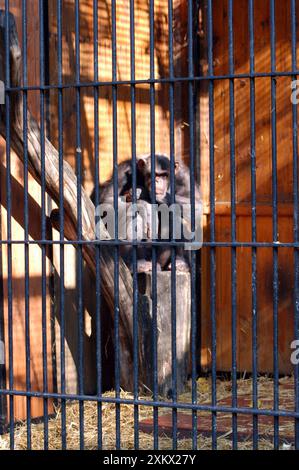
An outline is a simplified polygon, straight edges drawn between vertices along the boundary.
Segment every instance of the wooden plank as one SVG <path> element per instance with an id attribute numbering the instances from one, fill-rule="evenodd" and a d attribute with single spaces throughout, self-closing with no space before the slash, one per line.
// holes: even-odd
<path id="1" fill-rule="evenodd" d="M 272 186 L 271 173 L 272 166 L 271 117 L 271 82 L 269 78 L 260 78 L 255 81 L 257 181 L 257 201 L 271 203 Z M 249 79 L 235 79 L 235 134 L 237 181 L 237 202 L 250 201 L 251 190 L 250 165 L 250 122 Z M 292 156 L 286 155 L 286 149 L 292 140 L 292 110 L 290 100 L 290 77 L 277 77 L 277 154 L 278 176 L 278 193 L 279 201 L 283 202 L 292 201 Z M 229 97 L 228 80 L 215 81 L 215 177 L 217 201 L 230 201 L 229 122 Z M 255 72 L 267 72 L 271 71 L 270 53 L 269 0 L 261 0 L 255 7 Z M 234 61 L 236 74 L 249 73 L 249 34 L 248 27 L 247 2 L 243 0 L 234 3 Z M 216 75 L 223 75 L 228 73 L 228 30 L 227 3 L 220 0 L 214 3 L 214 62 Z M 276 6 L 276 54 L 277 70 L 286 71 L 291 69 L 290 12 L 290 2 L 279 2 Z"/>
<path id="2" fill-rule="evenodd" d="M 29 291 L 31 382 L 32 390 L 43 391 L 42 337 L 42 300 L 41 296 L 42 288 L 42 262 L 41 247 L 37 245 L 29 245 Z M 26 371 L 25 354 L 25 284 L 24 245 L 12 245 L 12 285 L 13 297 L 12 301 L 13 317 L 14 382 L 14 389 L 19 390 L 26 390 L 25 375 Z M 17 240 L 24 240 L 24 212 L 23 165 L 12 151 L 11 158 L 12 196 L 12 239 Z M 38 2 L 30 0 L 27 3 L 28 13 L 28 85 L 39 85 L 39 25 Z M 41 239 L 41 192 L 39 186 L 29 174 L 28 192 L 29 202 L 29 230 L 30 240 Z M 6 175 L 6 162 L 5 143 L 1 138 L 0 145 L 0 175 L 1 181 L 0 192 L 2 227 L 1 232 L 1 240 L 7 240 Z M 51 310 L 49 290 L 50 260 L 48 253 L 46 260 L 47 291 L 46 306 L 47 344 L 48 392 L 53 391 L 51 331 Z M 8 378 L 10 365 L 8 358 L 8 309 L 7 286 L 7 246 L 2 244 L 2 261 L 4 304 L 6 378 Z M 26 397 L 14 397 L 14 413 L 16 421 L 26 419 Z M 21 0 L 12 0 L 10 4 L 10 11 L 15 14 L 19 37 L 22 33 Z M 29 107 L 37 118 L 39 118 L 39 93 L 29 91 L 28 96 Z M 43 415 L 43 400 L 34 398 L 31 401 L 31 417 L 38 417 Z M 50 399 L 49 404 L 49 412 L 53 411 L 52 403 Z M 4 1 L 0 0 L 0 9 L 4 9 Z"/>
<path id="3" fill-rule="evenodd" d="M 273 373 L 272 353 L 273 347 L 273 259 L 272 248 L 257 248 L 257 281 L 258 359 L 258 368 L 259 372 Z M 237 248 L 237 362 L 238 370 L 250 372 L 252 368 L 252 319 L 251 264 L 251 248 Z M 216 308 L 217 330 L 217 369 L 223 371 L 231 371 L 231 272 L 230 249 L 216 247 Z M 293 289 L 293 249 L 281 248 L 279 252 L 279 302 L 278 306 L 279 334 L 278 348 L 279 352 L 279 372 L 289 374 L 293 370 L 290 361 L 290 345 L 294 335 L 293 316 L 294 306 L 292 293 Z M 202 321 L 203 354 L 208 349 L 209 354 L 204 356 L 202 364 L 204 368 L 209 368 L 211 364 L 210 346 L 210 317 Z M 239 216 L 237 222 L 237 239 L 244 242 L 250 241 L 251 218 L 246 216 Z M 270 217 L 265 216 L 259 218 L 258 235 L 258 241 L 271 241 L 272 235 L 272 221 Z M 230 241 L 230 216 L 222 216 L 217 218 L 217 239 L 224 241 Z M 292 242 L 292 217 L 285 217 L 280 229 L 281 239 L 285 242 Z M 203 258 L 203 270 L 208 273 L 209 263 L 209 256 Z M 204 296 L 202 301 L 206 309 L 209 304 L 209 298 Z M 209 316 L 209 311 L 205 309 L 205 316 Z"/>
<path id="4" fill-rule="evenodd" d="M 277 207 L 277 211 L 279 218 L 292 217 L 294 212 L 294 208 L 293 204 L 287 202 L 285 203 L 279 203 Z M 216 202 L 215 207 L 215 212 L 216 216 L 229 216 L 231 213 L 231 204 L 227 202 Z M 246 216 L 250 217 L 252 212 L 252 208 L 251 204 L 247 203 L 237 203 L 235 207 L 235 212 L 237 216 Z M 273 209 L 272 205 L 266 204 L 257 204 L 256 209 L 256 213 L 257 217 L 269 216 L 269 217 L 273 215 Z M 210 215 L 210 208 L 208 204 L 204 206 L 204 214 Z"/>
<path id="5" fill-rule="evenodd" d="M 217 248 L 216 251 L 216 324 L 217 349 L 216 360 L 217 370 L 229 370 L 232 362 L 232 352 L 231 323 L 232 319 L 231 308 L 231 248 Z M 217 219 L 216 224 L 216 240 L 230 241 L 230 219 L 222 217 Z"/>
<path id="6" fill-rule="evenodd" d="M 212 316 L 210 299 L 211 289 L 211 258 L 210 249 L 204 246 L 201 251 L 201 267 L 202 271 L 201 282 L 201 304 L 199 308 L 200 314 L 199 323 L 200 333 L 199 358 L 200 364 L 203 370 L 207 370 L 211 363 L 211 320 Z M 208 217 L 204 214 L 203 219 L 203 240 L 210 240 L 210 233 L 208 221 Z"/>
<path id="7" fill-rule="evenodd" d="M 257 78 L 255 82 L 256 171 L 257 219 L 258 241 L 269 242 L 273 241 L 272 230 L 272 181 L 271 80 L 267 78 Z M 290 77 L 278 77 L 276 83 L 278 198 L 278 228 L 280 242 L 292 242 L 293 207 L 292 146 L 292 109 L 290 101 Z M 237 241 L 251 241 L 251 201 L 250 104 L 249 79 L 235 79 L 235 144 Z M 215 173 L 217 242 L 231 241 L 230 225 L 231 209 L 231 187 L 229 132 L 229 95 L 228 80 L 214 80 L 215 144 Z M 258 297 L 259 371 L 272 372 L 273 324 L 273 266 L 272 248 L 257 248 Z M 237 331 L 238 353 L 238 370 L 252 370 L 251 342 L 252 315 L 251 300 L 251 248 L 237 248 L 237 303 L 238 325 Z M 217 308 L 217 368 L 221 370 L 231 370 L 231 319 L 230 248 L 216 248 L 217 286 L 216 290 Z M 293 335 L 293 254 L 293 249 L 279 249 L 279 369 L 282 374 L 291 372 L 289 357 L 289 344 Z M 270 0 L 255 1 L 255 72 L 271 72 L 270 50 Z M 234 62 L 236 74 L 249 73 L 248 1 L 241 0 L 234 3 Z M 214 59 L 215 75 L 228 74 L 228 19 L 227 2 L 219 0 L 213 2 L 214 22 Z M 276 66 L 279 71 L 291 70 L 290 1 L 276 3 Z M 203 188 L 205 205 L 204 212 L 210 221 L 210 212 L 206 174 L 209 173 L 209 158 L 204 148 L 203 159 L 205 184 Z M 210 337 L 210 319 L 206 318 L 202 320 L 202 338 Z M 210 258 L 203 255 L 203 279 L 209 278 Z M 210 312 L 210 300 L 208 295 L 203 295 L 202 316 Z M 208 340 L 203 340 L 204 351 L 208 350 Z M 201 122 L 206 118 L 202 115 Z"/>

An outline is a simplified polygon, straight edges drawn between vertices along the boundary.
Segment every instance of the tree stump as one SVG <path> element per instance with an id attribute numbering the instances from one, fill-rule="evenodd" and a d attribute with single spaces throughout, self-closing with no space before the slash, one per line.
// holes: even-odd
<path id="1" fill-rule="evenodd" d="M 172 333 L 171 302 L 171 272 L 157 272 L 157 363 L 158 391 L 159 395 L 170 398 L 173 394 L 172 359 L 172 349 L 171 345 Z M 191 316 L 190 277 L 190 273 L 176 272 L 176 348 L 177 366 L 176 370 L 177 380 L 177 393 L 183 393 L 188 376 L 190 360 Z M 144 273 L 138 275 L 138 282 L 140 295 L 139 316 L 139 341 L 141 345 L 143 361 L 142 368 L 140 375 L 146 388 L 153 391 L 153 378 L 154 374 L 153 353 L 153 322 L 152 299 L 151 285 L 152 285 L 152 272 Z"/>

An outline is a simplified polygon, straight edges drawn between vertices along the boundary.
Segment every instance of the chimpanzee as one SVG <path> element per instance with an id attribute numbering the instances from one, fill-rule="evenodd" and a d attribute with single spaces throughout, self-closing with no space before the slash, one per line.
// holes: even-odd
<path id="1" fill-rule="evenodd" d="M 147 226 L 143 225 L 144 220 L 137 217 L 135 235 L 136 240 L 164 239 L 164 242 L 173 238 L 173 228 L 166 227 L 168 234 L 164 234 L 161 222 L 161 214 L 159 208 L 170 207 L 172 202 L 170 185 L 170 160 L 167 156 L 160 154 L 155 154 L 155 202 L 152 198 L 151 177 L 151 155 L 137 157 L 136 170 L 136 189 L 137 209 L 147 215 Z M 187 216 L 190 231 L 190 197 L 191 193 L 190 184 L 190 171 L 182 162 L 175 161 L 174 165 L 175 177 L 175 201 L 179 208 L 189 207 L 189 212 Z M 132 160 L 130 159 L 118 164 L 118 196 L 128 203 L 133 201 L 133 187 Z M 152 271 L 151 253 L 151 248 L 138 245 L 137 252 L 138 263 L 137 268 L 138 272 Z M 157 249 L 157 270 L 171 270 L 171 248 L 165 244 Z M 114 199 L 113 177 L 99 187 L 100 204 L 109 203 L 113 205 Z M 189 271 L 189 260 L 188 253 L 180 246 L 176 251 L 176 267 L 178 271 Z M 120 252 L 128 266 L 132 269 L 132 247 L 122 245 Z M 196 215 L 201 209 L 200 187 L 195 183 L 195 197 Z M 127 241 L 133 241 L 133 235 L 132 224 L 128 223 L 127 228 Z M 186 222 L 186 213 L 184 221 L 179 213 L 179 222 L 181 230 Z M 158 214 L 152 212 L 152 207 L 158 208 Z M 153 226 L 158 227 L 156 231 Z M 91 198 L 94 200 L 94 193 Z M 156 203 L 153 207 L 152 202 Z"/>

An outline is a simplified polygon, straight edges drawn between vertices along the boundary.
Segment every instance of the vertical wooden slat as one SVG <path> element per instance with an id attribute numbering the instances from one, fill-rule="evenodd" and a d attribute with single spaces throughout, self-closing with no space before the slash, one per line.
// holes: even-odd
<path id="1" fill-rule="evenodd" d="M 272 208 L 271 117 L 270 78 L 256 78 L 255 90 L 256 122 L 256 150 L 257 218 L 258 242 L 272 241 Z M 278 208 L 279 242 L 292 242 L 293 204 L 292 152 L 290 145 L 292 141 L 292 112 L 290 98 L 290 77 L 277 77 L 277 130 Z M 251 241 L 251 188 L 249 79 L 237 78 L 235 82 L 235 102 L 237 186 L 237 241 Z M 230 183 L 229 150 L 228 80 L 215 80 L 215 168 L 217 241 L 230 242 Z M 258 367 L 260 372 L 272 370 L 273 326 L 273 284 L 272 248 L 258 248 L 257 253 L 258 349 Z M 251 248 L 237 248 L 237 258 L 238 368 L 242 371 L 251 371 Z M 229 248 L 217 248 L 217 366 L 219 370 L 231 370 L 231 316 Z M 293 308 L 293 249 L 279 249 L 279 367 L 281 373 L 290 373 L 289 347 L 293 334 L 292 312 Z M 255 1 L 255 72 L 270 73 L 270 51 L 269 0 Z M 249 73 L 249 44 L 247 0 L 234 1 L 234 57 L 236 74 Z M 224 75 L 228 73 L 227 2 L 223 0 L 214 1 L 214 60 L 215 74 Z M 290 2 L 276 2 L 276 32 L 277 36 L 276 53 L 277 71 L 291 71 Z M 209 257 L 203 257 L 203 285 L 209 277 Z M 209 297 L 203 296 L 202 315 L 209 312 Z M 202 337 L 210 337 L 208 322 L 204 318 Z M 203 185 L 204 199 L 207 200 L 208 190 L 207 185 Z M 208 160 L 203 147 L 202 157 L 205 166 Z M 199 117 L 201 123 L 207 118 L 204 114 Z M 209 207 L 205 211 L 209 216 Z M 205 96 L 200 94 L 199 100 Z"/>
<path id="2" fill-rule="evenodd" d="M 42 348 L 42 301 L 41 297 L 42 283 L 42 267 L 41 248 L 37 245 L 30 245 L 29 252 L 29 299 L 31 362 L 31 376 L 32 390 L 43 391 Z M 18 390 L 26 390 L 25 373 L 25 285 L 24 244 L 20 244 L 12 246 L 12 259 L 13 321 L 14 375 L 14 388 Z M 24 240 L 24 210 L 23 165 L 12 151 L 11 156 L 12 204 L 12 239 L 17 240 Z M 28 85 L 39 85 L 39 24 L 38 1 L 28 0 L 27 4 L 28 12 Z M 29 175 L 29 230 L 30 240 L 41 240 L 41 194 L 40 187 Z M 1 240 L 7 240 L 6 173 L 6 161 L 5 142 L 1 139 L 0 146 L 0 196 L 2 225 L 1 230 Z M 7 245 L 1 245 L 2 249 L 5 337 L 7 378 L 9 366 L 8 354 L 7 281 Z M 48 291 L 46 312 L 47 320 L 47 339 L 49 391 L 53 391 L 51 334 L 50 321 L 50 296 Z M 14 400 L 15 406 L 15 420 L 21 420 L 26 418 L 26 398 L 17 396 Z M 21 0 L 12 0 L 10 4 L 10 11 L 15 15 L 19 37 L 21 39 Z M 29 108 L 37 119 L 39 118 L 39 92 L 28 92 Z M 43 416 L 43 401 L 39 399 L 32 399 L 31 411 L 33 417 Z M 50 266 L 50 261 L 47 257 L 47 277 L 49 286 Z M 4 1 L 0 0 L 0 8 L 4 10 Z M 49 405 L 49 412 L 53 410 L 52 404 Z"/>

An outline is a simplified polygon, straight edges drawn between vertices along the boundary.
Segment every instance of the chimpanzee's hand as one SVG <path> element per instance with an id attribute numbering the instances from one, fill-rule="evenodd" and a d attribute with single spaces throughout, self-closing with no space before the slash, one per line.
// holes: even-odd
<path id="1" fill-rule="evenodd" d="M 133 189 L 129 189 L 131 190 L 126 191 L 123 195 L 127 203 L 132 202 L 133 202 Z M 139 200 L 141 197 L 142 190 L 141 188 L 137 188 L 136 191 L 136 200 Z"/>
<path id="2" fill-rule="evenodd" d="M 137 268 L 137 272 L 139 273 L 146 272 L 151 272 L 152 270 L 152 262 L 148 260 L 142 259 L 140 260 L 138 260 Z M 157 271 L 161 271 L 161 267 L 157 262 Z"/>
<path id="3" fill-rule="evenodd" d="M 176 260 L 176 270 L 179 272 L 189 272 L 190 270 L 189 264 L 187 262 L 184 258 L 178 257 Z M 170 263 L 167 268 L 168 271 L 171 271 L 172 267 L 171 263 Z"/>

